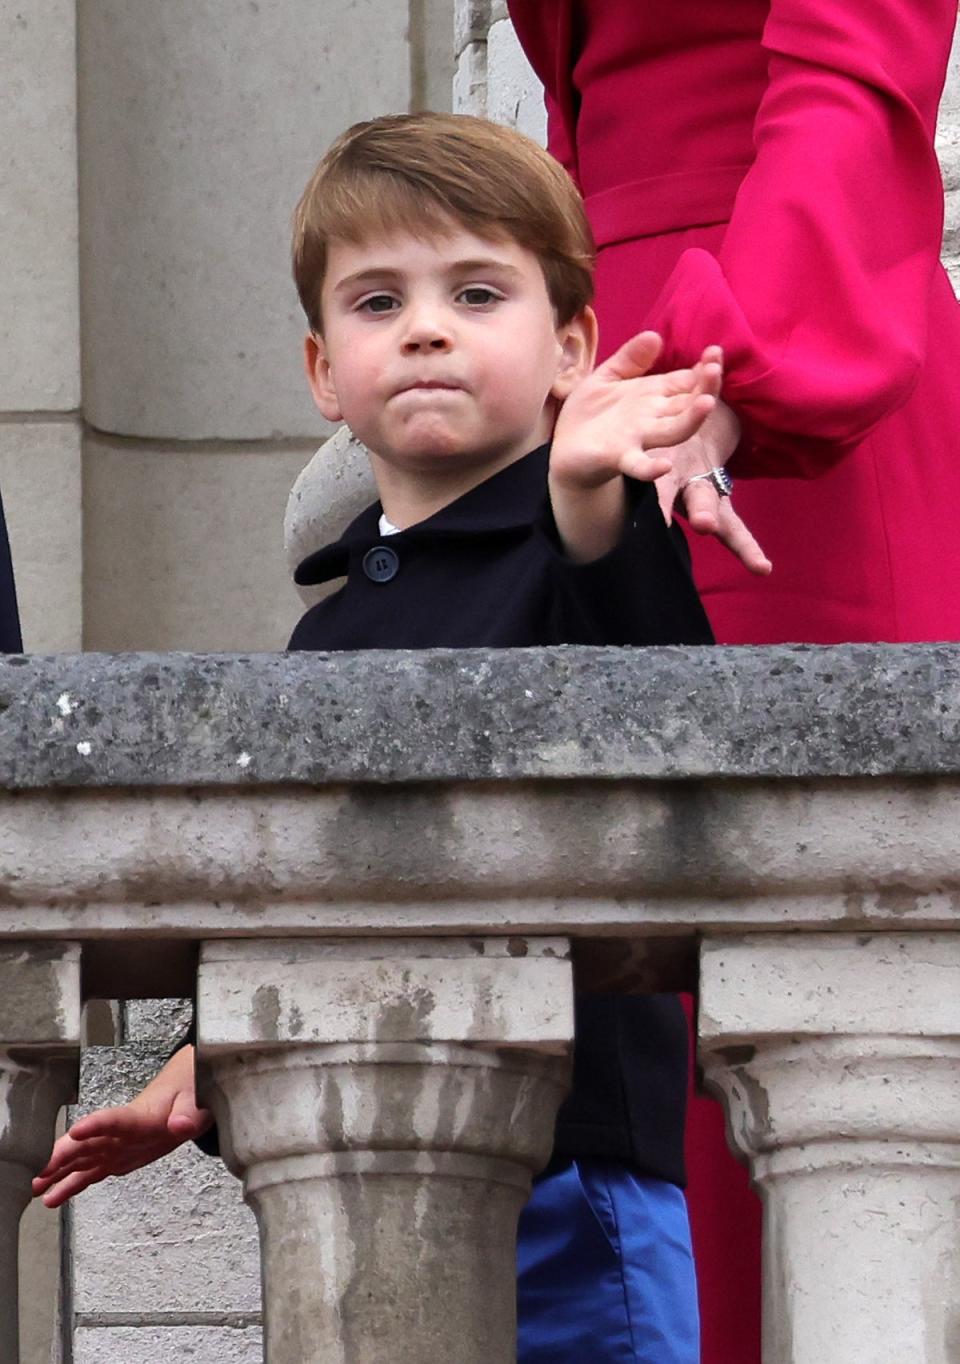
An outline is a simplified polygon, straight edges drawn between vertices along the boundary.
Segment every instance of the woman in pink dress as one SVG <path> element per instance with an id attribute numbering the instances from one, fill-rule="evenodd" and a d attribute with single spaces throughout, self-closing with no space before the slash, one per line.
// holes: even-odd
<path id="1" fill-rule="evenodd" d="M 517 33 L 546 89 L 550 146 L 583 190 L 599 249 L 597 304 L 603 355 L 643 327 L 663 333 L 665 367 L 686 363 L 712 342 L 726 349 L 724 400 L 706 432 L 679 452 L 676 485 L 713 466 L 727 466 L 737 482 L 732 499 L 721 499 L 707 479 L 682 494 L 693 529 L 708 533 L 691 539 L 696 573 L 719 643 L 960 640 L 960 309 L 939 260 L 944 195 L 932 142 L 957 11 L 957 0 L 887 0 L 880 6 L 841 0 L 727 0 L 719 5 L 643 0 L 509 0 Z M 752 1364 L 759 1359 L 759 1206 L 724 1147 L 718 1105 L 698 1099 L 690 1120 L 691 1210 L 700 1268 L 704 1364 Z M 774 565 L 770 575 L 743 525 L 748 526 Z"/>

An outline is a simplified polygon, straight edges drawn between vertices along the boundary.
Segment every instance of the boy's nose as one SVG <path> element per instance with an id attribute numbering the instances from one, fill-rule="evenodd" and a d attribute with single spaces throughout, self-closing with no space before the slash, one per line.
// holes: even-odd
<path id="1" fill-rule="evenodd" d="M 442 316 L 434 309 L 423 308 L 409 313 L 402 344 L 404 352 L 413 353 L 423 350 L 447 350 L 452 344 L 451 329 L 445 325 Z"/>

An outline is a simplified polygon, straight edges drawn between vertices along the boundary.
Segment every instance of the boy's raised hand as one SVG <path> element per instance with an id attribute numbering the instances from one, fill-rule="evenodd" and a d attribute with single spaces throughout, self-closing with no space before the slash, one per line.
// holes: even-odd
<path id="1" fill-rule="evenodd" d="M 554 433 L 550 470 L 552 483 L 571 488 L 592 489 L 621 474 L 643 481 L 653 481 L 670 470 L 670 456 L 649 453 L 684 441 L 694 434 L 715 406 L 722 382 L 722 350 L 716 346 L 707 347 L 695 367 L 654 375 L 647 373 L 663 347 L 658 333 L 647 331 L 634 336 L 574 388 L 563 404 Z"/>
<path id="2" fill-rule="evenodd" d="M 576 385 L 564 402 L 556 423 L 550 455 L 549 490 L 556 527 L 568 557 L 586 563 L 609 552 L 620 538 L 626 516 L 626 497 L 622 476 L 652 482 L 671 472 L 671 459 L 659 450 L 685 441 L 696 432 L 717 403 L 722 377 L 722 350 L 718 347 L 707 347 L 695 367 L 652 376 L 647 372 L 659 354 L 663 343 L 655 332 L 639 333 Z"/>
<path id="3" fill-rule="evenodd" d="M 82 1117 L 55 1143 L 48 1164 L 33 1181 L 33 1192 L 50 1209 L 56 1208 L 87 1187 L 110 1176 L 127 1174 L 165 1155 L 188 1140 L 200 1135 L 212 1125 L 212 1114 L 196 1105 L 193 1071 L 193 1047 L 182 1047 L 134 1100 L 126 1105 L 100 1110 Z"/>

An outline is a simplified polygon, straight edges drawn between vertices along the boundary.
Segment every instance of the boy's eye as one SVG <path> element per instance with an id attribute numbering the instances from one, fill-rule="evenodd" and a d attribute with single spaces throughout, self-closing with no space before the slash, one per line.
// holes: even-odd
<path id="1" fill-rule="evenodd" d="M 499 300 L 502 296 L 490 288 L 483 286 L 471 286 L 462 290 L 459 296 L 460 300 L 469 306 L 482 306 Z"/>
<path id="2" fill-rule="evenodd" d="M 373 313 L 385 313 L 395 309 L 400 303 L 391 295 L 383 294 L 371 296 L 361 301 L 359 309 Z"/>

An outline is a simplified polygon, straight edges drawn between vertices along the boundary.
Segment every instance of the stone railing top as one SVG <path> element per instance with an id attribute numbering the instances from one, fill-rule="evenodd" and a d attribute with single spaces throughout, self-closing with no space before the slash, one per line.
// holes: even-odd
<path id="1" fill-rule="evenodd" d="M 620 649 L 559 648 L 540 650 L 238 655 L 143 654 L 10 657 L 0 660 L 0 789 L 162 787 L 544 779 L 649 779 L 943 774 L 960 772 L 960 644 L 895 646 Z"/>

